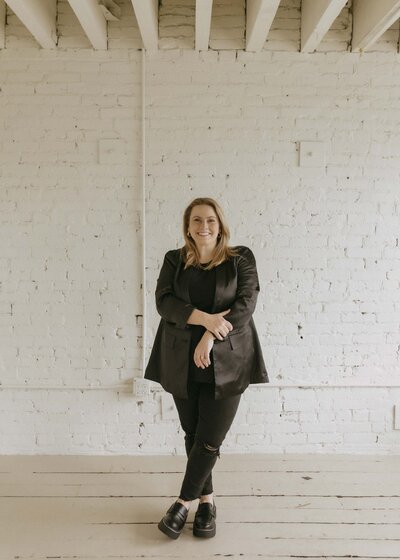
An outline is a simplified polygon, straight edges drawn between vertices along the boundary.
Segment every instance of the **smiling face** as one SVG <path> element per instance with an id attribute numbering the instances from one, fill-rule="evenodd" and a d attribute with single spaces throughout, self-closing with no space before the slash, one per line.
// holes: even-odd
<path id="1" fill-rule="evenodd" d="M 192 208 L 189 220 L 189 226 L 188 230 L 197 247 L 205 247 L 214 248 L 217 242 L 217 237 L 220 230 L 220 226 L 218 218 L 212 206 L 206 205 L 197 205 Z"/>

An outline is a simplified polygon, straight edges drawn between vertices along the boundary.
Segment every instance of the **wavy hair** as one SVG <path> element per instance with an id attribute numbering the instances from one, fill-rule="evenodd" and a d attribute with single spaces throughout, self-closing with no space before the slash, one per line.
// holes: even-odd
<path id="1" fill-rule="evenodd" d="M 239 256 L 239 253 L 232 247 L 227 244 L 230 238 L 230 231 L 228 225 L 221 207 L 214 199 L 207 197 L 200 197 L 193 200 L 186 208 L 183 215 L 183 233 L 185 241 L 185 245 L 181 249 L 181 253 L 185 263 L 184 270 L 190 266 L 200 267 L 200 260 L 200 256 L 196 245 L 192 237 L 187 236 L 192 208 L 198 205 L 207 205 L 212 207 L 218 219 L 221 232 L 221 236 L 217 240 L 213 259 L 210 262 L 206 267 L 201 267 L 206 270 L 209 270 L 234 256 Z"/>

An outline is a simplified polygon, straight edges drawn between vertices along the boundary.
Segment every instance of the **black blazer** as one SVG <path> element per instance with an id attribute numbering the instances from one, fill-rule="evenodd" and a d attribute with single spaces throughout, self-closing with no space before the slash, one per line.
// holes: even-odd
<path id="1" fill-rule="evenodd" d="M 245 246 L 234 247 L 241 254 L 228 260 L 216 267 L 216 287 L 212 314 L 231 309 L 224 317 L 233 325 L 233 330 L 222 340 L 216 339 L 212 348 L 215 379 L 215 400 L 242 393 L 250 383 L 269 383 L 258 336 L 252 315 L 255 309 L 258 295 L 260 290 L 255 259 L 251 250 Z M 188 398 L 187 385 L 189 359 L 193 360 L 193 356 L 189 356 L 191 333 L 187 320 L 195 308 L 189 297 L 188 270 L 183 269 L 184 264 L 181 254 L 181 249 L 167 251 L 158 279 L 155 295 L 157 311 L 161 316 L 150 357 L 145 372 L 145 378 L 160 383 L 165 390 L 177 397 Z"/>

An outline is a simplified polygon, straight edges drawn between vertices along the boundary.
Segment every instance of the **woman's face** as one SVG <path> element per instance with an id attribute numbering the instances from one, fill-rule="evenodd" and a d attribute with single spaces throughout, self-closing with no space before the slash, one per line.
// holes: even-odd
<path id="1" fill-rule="evenodd" d="M 220 230 L 219 220 L 212 206 L 206 205 L 197 205 L 192 208 L 189 220 L 189 226 L 188 231 L 195 242 L 197 247 L 207 247 L 214 248 L 217 242 L 217 237 Z"/>

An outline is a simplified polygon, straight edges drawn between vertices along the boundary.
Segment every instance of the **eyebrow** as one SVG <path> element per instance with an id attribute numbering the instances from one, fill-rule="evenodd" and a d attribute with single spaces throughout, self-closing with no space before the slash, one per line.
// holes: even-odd
<path id="1" fill-rule="evenodd" d="M 206 218 L 214 218 L 217 216 L 209 216 Z M 196 216 L 198 215 L 192 217 L 195 218 L 200 217 L 201 219 L 201 216 Z"/>

